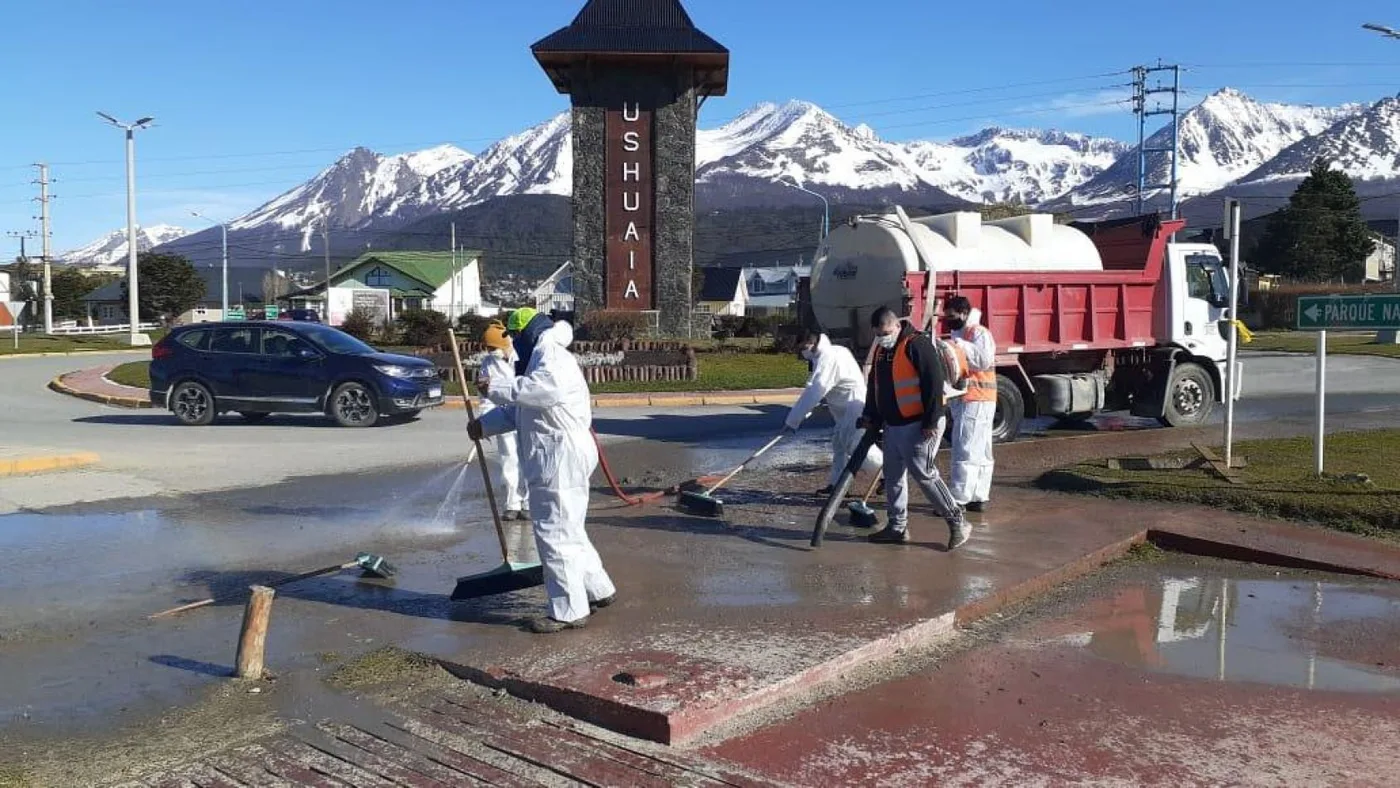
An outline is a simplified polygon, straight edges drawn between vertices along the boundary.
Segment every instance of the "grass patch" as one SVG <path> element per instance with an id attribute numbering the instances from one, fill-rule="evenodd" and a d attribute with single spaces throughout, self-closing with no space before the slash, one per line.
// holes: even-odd
<path id="1" fill-rule="evenodd" d="M 371 652 L 336 669 L 327 679 L 331 685 L 344 689 L 356 689 L 385 684 L 414 676 L 426 675 L 437 669 L 437 664 L 427 657 L 392 646 L 387 646 Z"/>
<path id="2" fill-rule="evenodd" d="M 12 337 L 7 331 L 0 335 L 0 355 L 47 353 L 99 352 L 132 349 L 124 342 L 126 334 L 95 335 L 51 336 L 33 334 L 20 336 L 17 350 Z M 147 332 L 153 343 L 158 342 L 167 332 L 163 330 Z"/>
<path id="3" fill-rule="evenodd" d="M 1229 484 L 1207 468 L 1149 471 L 1109 470 L 1101 459 L 1047 472 L 1036 481 L 1041 488 L 1127 499 L 1199 504 L 1255 515 L 1314 522 L 1354 533 L 1400 538 L 1400 430 L 1342 433 L 1328 436 L 1326 466 L 1331 469 L 1321 480 L 1313 475 L 1313 447 L 1311 437 L 1249 441 L 1238 444 L 1236 453 L 1248 459 L 1248 467 L 1241 470 L 1243 484 Z M 1194 456 L 1193 450 L 1167 456 Z"/>
<path id="4" fill-rule="evenodd" d="M 116 367 L 107 374 L 108 379 L 115 383 L 144 389 L 148 389 L 150 384 L 149 369 L 150 361 L 141 361 L 122 364 Z"/>
<path id="5" fill-rule="evenodd" d="M 805 384 L 808 374 L 806 362 L 791 355 L 783 354 L 740 352 L 718 352 L 698 354 L 699 379 L 693 381 L 621 382 L 598 384 L 590 387 L 593 393 L 677 392 L 707 392 L 800 387 Z M 138 361 L 119 365 L 107 375 L 115 383 L 144 389 L 149 388 L 149 361 Z M 456 382 L 444 381 L 444 395 L 460 396 L 461 388 Z M 469 393 L 475 395 L 475 387 L 469 384 Z"/>
<path id="6" fill-rule="evenodd" d="M 29 788 L 32 784 L 27 778 L 24 772 L 18 767 L 0 764 L 0 788 Z"/>
<path id="7" fill-rule="evenodd" d="M 1400 344 L 1375 344 L 1375 333 L 1346 333 L 1328 332 L 1327 349 L 1329 354 L 1365 355 L 1400 358 Z M 1255 351 L 1316 353 L 1316 335 L 1310 332 L 1269 332 L 1254 334 L 1252 342 L 1239 345 L 1243 349 Z"/>

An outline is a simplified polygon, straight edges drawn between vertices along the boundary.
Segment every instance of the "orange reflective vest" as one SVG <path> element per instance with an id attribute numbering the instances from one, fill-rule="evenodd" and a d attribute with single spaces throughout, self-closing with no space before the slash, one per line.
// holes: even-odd
<path id="1" fill-rule="evenodd" d="M 924 411 L 919 374 L 917 367 L 909 358 L 907 350 L 908 342 L 917 334 L 911 333 L 899 341 L 894 349 L 894 355 L 892 361 L 892 378 L 896 402 L 901 416 L 906 419 L 913 419 L 923 415 Z"/>
<path id="2" fill-rule="evenodd" d="M 996 387 L 996 373 L 994 368 L 983 370 L 974 370 L 967 362 L 965 353 L 959 347 L 959 354 L 962 358 L 963 367 L 967 370 L 964 401 L 969 402 L 995 402 L 997 398 Z M 971 332 L 986 331 L 984 327 L 979 325 L 970 327 Z M 973 337 L 968 337 L 970 342 Z"/>

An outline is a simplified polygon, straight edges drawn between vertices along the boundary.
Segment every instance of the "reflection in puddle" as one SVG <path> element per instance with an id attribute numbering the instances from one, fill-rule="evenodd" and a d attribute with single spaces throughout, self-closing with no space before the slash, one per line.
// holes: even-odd
<path id="1" fill-rule="evenodd" d="M 1168 577 L 1156 583 L 1132 583 L 1110 598 L 1091 604 L 1080 617 L 1051 624 L 1041 640 L 1084 648 L 1101 658 L 1179 675 L 1235 682 L 1248 682 L 1339 691 L 1400 692 L 1400 679 L 1393 661 L 1384 665 L 1347 658 L 1358 633 L 1400 618 L 1400 590 L 1378 584 L 1321 582 L 1309 580 L 1255 580 L 1212 576 Z"/>

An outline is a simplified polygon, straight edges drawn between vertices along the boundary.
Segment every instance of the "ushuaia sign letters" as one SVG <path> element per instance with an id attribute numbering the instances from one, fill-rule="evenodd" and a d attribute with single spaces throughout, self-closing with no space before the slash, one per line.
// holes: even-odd
<path id="1" fill-rule="evenodd" d="M 609 108 L 606 114 L 606 177 L 605 192 L 606 214 L 606 308 L 618 310 L 649 310 L 654 308 L 653 287 L 653 209 L 652 112 L 637 102 L 623 102 L 620 108 Z"/>

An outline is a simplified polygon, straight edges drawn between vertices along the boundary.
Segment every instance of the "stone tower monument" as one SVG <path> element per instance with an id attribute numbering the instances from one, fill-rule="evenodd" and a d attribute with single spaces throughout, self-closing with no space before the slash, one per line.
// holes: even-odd
<path id="1" fill-rule="evenodd" d="M 678 0 L 589 0 L 570 24 L 535 43 L 531 51 L 559 92 L 571 95 L 573 160 L 573 279 L 576 308 L 580 314 L 599 309 L 637 311 L 653 315 L 660 334 L 688 337 L 691 324 L 696 124 L 698 109 L 707 97 L 726 94 L 729 51 L 696 27 Z"/>

